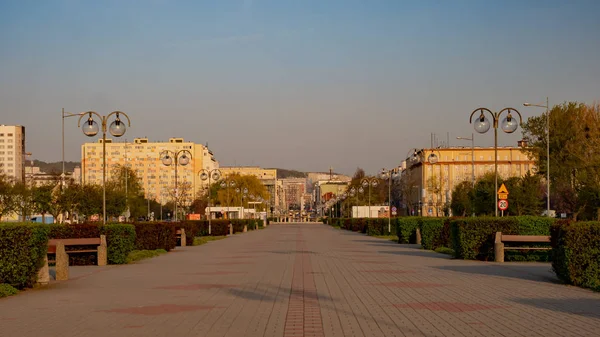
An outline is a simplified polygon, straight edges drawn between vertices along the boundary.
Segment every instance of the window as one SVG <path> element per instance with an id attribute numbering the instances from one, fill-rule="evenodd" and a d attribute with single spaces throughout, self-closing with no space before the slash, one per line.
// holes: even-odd
<path id="1" fill-rule="evenodd" d="M 8 133 L 7 135 L 8 137 L 12 137 L 14 135 L 12 133 Z"/>
<path id="2" fill-rule="evenodd" d="M 2 133 L 0 133 L 0 137 L 3 137 L 5 135 Z"/>
<path id="3" fill-rule="evenodd" d="M 13 143 L 13 139 L 8 139 L 7 142 L 9 143 Z"/>
<path id="4" fill-rule="evenodd" d="M 14 147 L 12 145 L 8 145 L 7 147 L 8 149 L 12 149 Z"/>

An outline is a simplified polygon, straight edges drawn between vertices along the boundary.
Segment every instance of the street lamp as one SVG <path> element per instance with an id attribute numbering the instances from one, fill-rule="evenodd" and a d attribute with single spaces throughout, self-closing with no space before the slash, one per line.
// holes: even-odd
<path id="1" fill-rule="evenodd" d="M 507 111 L 507 116 L 502 121 L 500 127 L 506 133 L 512 133 L 517 130 L 518 126 L 522 123 L 522 116 L 515 108 L 505 108 L 500 111 L 495 113 L 486 108 L 477 108 L 470 114 L 470 124 L 474 124 L 475 131 L 482 134 L 487 132 L 490 128 L 490 122 L 485 115 L 484 112 L 488 112 L 492 117 L 494 132 L 494 152 L 495 174 L 495 216 L 498 217 L 498 196 L 496 192 L 498 189 L 498 157 L 497 153 L 498 133 L 498 128 L 499 120 L 503 112 Z M 519 117 L 519 123 L 512 117 L 511 111 L 516 112 Z M 473 116 L 477 111 L 481 114 L 477 117 L 475 121 L 473 121 Z"/>
<path id="2" fill-rule="evenodd" d="M 106 149 L 106 137 L 107 129 L 115 137 L 120 137 L 124 135 L 126 131 L 126 125 L 120 120 L 119 116 L 122 115 L 127 119 L 127 126 L 130 127 L 130 119 L 126 114 L 120 111 L 114 111 L 107 115 L 103 116 L 93 111 L 89 111 L 77 114 L 71 114 L 65 117 L 79 115 L 78 126 L 82 128 L 82 132 L 87 136 L 92 137 L 99 133 L 99 124 L 94 120 L 93 115 L 97 116 L 101 121 L 102 132 L 103 156 L 102 164 L 103 170 L 102 182 L 103 192 L 103 224 L 106 223 Z M 107 127 L 109 118 L 115 114 L 115 120 Z M 88 117 L 83 126 L 81 126 L 81 119 L 88 114 Z M 64 160 L 63 162 L 63 175 L 64 173 Z M 64 138 L 64 131 L 63 133 L 63 140 Z M 63 113 L 63 119 L 65 116 Z"/>
<path id="3" fill-rule="evenodd" d="M 381 174 L 384 179 L 387 177 L 389 179 L 388 182 L 388 232 L 391 233 L 391 209 L 392 205 L 391 198 L 391 191 L 392 179 L 399 173 L 400 167 L 389 170 L 384 168 L 383 167 Z"/>
<path id="4" fill-rule="evenodd" d="M 240 199 L 241 205 L 240 210 L 241 218 L 239 219 L 245 219 L 243 203 L 244 195 L 245 197 L 248 193 L 248 188 L 244 187 L 245 188 L 241 189 L 239 187 L 235 189 L 236 194 L 237 193 L 240 193 Z"/>
<path id="5" fill-rule="evenodd" d="M 432 149 L 431 152 L 427 158 L 427 162 L 432 165 L 432 177 L 431 179 L 433 183 L 434 170 L 434 166 L 439 160 L 441 156 L 439 150 Z M 436 204 L 436 216 L 440 215 L 439 214 L 439 208 L 442 204 L 442 193 L 444 182 L 443 184 L 442 172 L 442 168 L 440 165 L 440 181 L 439 192 L 438 197 L 437 195 L 438 200 Z M 438 154 L 435 153 L 437 152 Z"/>
<path id="6" fill-rule="evenodd" d="M 234 187 L 236 186 L 236 182 L 233 180 L 229 178 L 225 179 L 227 180 L 221 181 L 220 186 L 222 188 L 226 188 L 227 198 L 227 219 L 231 218 L 230 217 L 229 200 L 229 189 Z"/>
<path id="7" fill-rule="evenodd" d="M 86 114 L 85 112 L 79 113 L 74 113 L 76 114 L 65 112 L 63 107 L 62 112 L 62 165 L 61 184 L 61 188 L 64 187 L 65 181 L 65 149 L 65 138 L 64 123 L 65 118 L 78 116 L 81 117 L 81 116 Z"/>
<path id="8" fill-rule="evenodd" d="M 175 222 L 179 221 L 178 220 L 178 183 L 178 165 L 185 166 L 191 161 L 192 155 L 190 151 L 183 149 L 176 152 L 168 150 L 164 150 L 159 155 L 164 166 L 172 166 L 174 161 L 175 175 L 175 206 L 174 204 Z"/>
<path id="9" fill-rule="evenodd" d="M 475 175 L 474 156 L 474 134 L 472 134 L 471 138 L 465 137 L 456 137 L 457 140 L 468 140 L 472 142 L 471 150 L 472 164 L 472 185 L 474 189 L 475 187 Z"/>
<path id="10" fill-rule="evenodd" d="M 546 108 L 546 140 L 547 144 L 546 148 L 547 160 L 547 178 L 546 176 L 547 182 L 547 216 L 550 217 L 550 144 L 549 146 L 550 140 L 549 134 L 550 128 L 550 122 L 549 103 L 548 96 L 546 100 L 546 105 L 538 104 L 524 103 L 524 106 L 529 107 L 537 107 Z"/>
<path id="11" fill-rule="evenodd" d="M 355 187 L 351 187 L 349 190 L 349 195 L 350 197 L 354 197 L 356 196 L 356 192 L 357 192 Z M 352 216 L 351 209 L 350 207 L 348 214 L 349 212 L 349 218 L 353 217 Z M 352 207 L 352 204 L 349 205 Z M 358 205 L 358 202 L 357 203 Z"/>
<path id="12" fill-rule="evenodd" d="M 208 228 L 208 234 L 211 235 L 211 220 L 212 216 L 211 209 L 211 190 L 210 192 L 211 184 L 211 179 L 215 181 L 219 180 L 221 176 L 220 170 L 216 169 L 211 170 L 203 169 L 199 172 L 200 180 L 204 181 L 208 180 L 208 191 L 207 195 L 208 201 L 208 223 L 209 221 Z"/>
<path id="13" fill-rule="evenodd" d="M 361 180 L 361 184 L 363 188 L 367 188 L 368 186 L 368 210 L 369 216 L 367 217 L 371 218 L 371 214 L 370 210 L 371 206 L 371 187 L 375 188 L 376 187 L 377 187 L 379 183 L 378 178 L 374 177 L 372 178 L 364 178 Z"/>

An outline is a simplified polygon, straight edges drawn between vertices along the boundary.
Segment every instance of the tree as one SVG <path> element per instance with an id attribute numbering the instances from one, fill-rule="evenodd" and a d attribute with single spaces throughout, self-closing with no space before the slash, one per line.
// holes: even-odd
<path id="1" fill-rule="evenodd" d="M 36 186 L 33 190 L 33 200 L 34 208 L 36 212 L 42 214 L 42 223 L 46 223 L 45 215 L 49 213 L 51 208 L 52 198 L 52 190 L 54 186 L 48 183 L 40 186 Z"/>
<path id="2" fill-rule="evenodd" d="M 454 216 L 466 216 L 472 214 L 474 211 L 473 198 L 474 200 L 474 191 L 472 181 L 467 181 L 465 180 L 455 186 L 452 192 L 451 197 L 452 198 L 451 202 L 450 207 Z"/>
<path id="3" fill-rule="evenodd" d="M 243 204 L 244 207 L 248 208 L 248 202 L 254 202 L 261 198 L 264 200 L 270 200 L 270 195 L 266 188 L 256 176 L 233 174 L 226 179 L 235 181 L 235 187 L 221 187 L 219 182 L 214 184 L 211 189 L 211 195 L 215 195 L 212 192 L 215 188 L 217 201 L 219 205 L 224 206 L 238 207 Z M 242 191 L 246 188 L 248 192 L 244 198 Z M 241 192 L 235 192 L 238 187 Z"/>
<path id="4" fill-rule="evenodd" d="M 16 194 L 14 190 L 14 183 L 12 179 L 0 172 L 0 222 L 3 218 L 17 210 L 18 203 L 18 199 Z"/>
<path id="5" fill-rule="evenodd" d="M 550 179 L 552 207 L 559 212 L 572 213 L 573 218 L 590 219 L 597 219 L 600 212 L 600 206 L 597 202 L 597 197 L 600 193 L 600 105 L 587 105 L 575 102 L 570 102 L 555 106 L 550 111 L 549 119 L 550 123 Z M 525 149 L 535 160 L 539 175 L 546 177 L 546 165 L 548 158 L 546 154 L 546 114 L 528 118 L 523 128 L 523 135 L 529 146 Z M 557 193 L 559 188 L 562 193 Z"/>
<path id="6" fill-rule="evenodd" d="M 490 172 L 489 172 L 477 180 L 474 191 L 473 196 L 473 202 L 476 215 L 495 215 L 495 195 L 497 191 L 495 189 L 495 174 Z M 498 177 L 498 185 L 502 184 L 501 178 L 502 177 Z"/>

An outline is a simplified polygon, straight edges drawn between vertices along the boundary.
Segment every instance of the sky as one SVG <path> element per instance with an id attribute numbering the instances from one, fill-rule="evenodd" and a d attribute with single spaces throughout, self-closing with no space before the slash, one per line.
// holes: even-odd
<path id="1" fill-rule="evenodd" d="M 429 147 L 432 133 L 442 142 L 450 137 L 450 145 L 470 146 L 469 142 L 454 140 L 458 136 L 470 136 L 473 131 L 468 119 L 471 112 L 481 106 L 497 112 L 505 107 L 516 107 L 525 118 L 542 113 L 544 109 L 523 107 L 523 102 L 543 103 L 548 95 L 551 105 L 569 101 L 592 103 L 600 100 L 600 1 L 480 0 L 429 1 L 367 0 L 211 0 L 179 1 L 153 0 L 58 1 L 0 0 L 0 124 L 26 126 L 28 152 L 37 160 L 61 161 L 61 108 L 73 113 L 92 110 L 104 115 L 118 109 L 130 115 L 132 124 L 123 138 L 147 137 L 152 141 L 164 141 L 173 136 L 208 145 L 222 165 L 250 165 L 314 171 L 333 171 L 352 174 L 358 166 L 373 174 L 384 168 L 399 166 L 411 148 Z M 80 161 L 81 143 L 98 140 L 85 137 L 77 127 L 76 118 L 65 119 L 66 160 Z M 516 145 L 520 132 L 499 135 L 499 146 Z M 475 137 L 476 146 L 493 146 L 493 131 Z"/>

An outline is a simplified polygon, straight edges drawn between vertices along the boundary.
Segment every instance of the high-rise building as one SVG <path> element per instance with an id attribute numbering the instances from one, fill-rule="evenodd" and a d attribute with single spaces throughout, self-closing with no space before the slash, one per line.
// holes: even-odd
<path id="1" fill-rule="evenodd" d="M 20 182 L 25 181 L 25 172 L 24 168 L 25 158 L 25 126 L 16 126 L 0 125 L 0 174 L 4 174 Z"/>
<path id="2" fill-rule="evenodd" d="M 190 152 L 192 157 L 187 165 L 177 165 L 177 182 L 179 194 L 183 193 L 190 202 L 201 192 L 202 182 L 198 173 L 203 169 L 210 169 L 218 168 L 219 164 L 212 152 L 207 146 L 186 141 L 182 138 L 170 138 L 168 142 L 149 142 L 147 138 L 135 138 L 133 143 L 129 142 L 112 142 L 112 138 L 106 140 L 106 180 L 109 180 L 114 169 L 120 165 L 131 168 L 141 180 L 147 198 L 153 199 L 164 204 L 174 199 L 175 183 L 175 161 L 169 166 L 165 166 L 161 160 L 161 152 L 170 151 L 172 156 L 183 149 Z M 96 143 L 86 143 L 82 145 L 81 180 L 83 184 L 93 183 L 102 184 L 102 139 Z"/>

